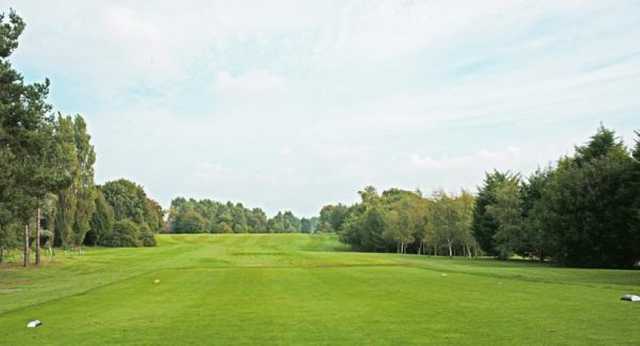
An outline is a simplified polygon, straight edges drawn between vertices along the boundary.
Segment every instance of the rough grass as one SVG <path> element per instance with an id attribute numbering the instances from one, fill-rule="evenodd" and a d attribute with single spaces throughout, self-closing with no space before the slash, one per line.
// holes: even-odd
<path id="1" fill-rule="evenodd" d="M 91 249 L 83 254 L 59 254 L 42 268 L 24 269 L 9 265 L 0 266 L 0 344 L 13 345 L 44 344 L 317 344 L 460 344 L 513 345 L 566 344 L 636 345 L 640 343 L 640 304 L 618 301 L 623 293 L 640 293 L 640 271 L 569 269 L 524 262 L 506 262 L 345 252 L 346 248 L 331 236 L 285 234 L 281 235 L 203 235 L 159 236 L 157 248 L 121 249 Z M 27 320 L 41 319 L 45 325 L 36 329 L 26 329 Z"/>

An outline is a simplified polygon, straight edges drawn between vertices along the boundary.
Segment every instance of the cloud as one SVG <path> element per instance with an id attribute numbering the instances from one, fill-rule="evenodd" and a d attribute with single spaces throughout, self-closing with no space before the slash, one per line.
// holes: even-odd
<path id="1" fill-rule="evenodd" d="M 125 176 L 140 182 L 166 206 L 175 195 L 231 199 L 263 207 L 270 212 L 286 208 L 307 215 L 315 214 L 323 203 L 357 200 L 356 190 L 367 184 L 421 189 L 475 187 L 486 170 L 511 168 L 526 173 L 557 158 L 585 140 L 602 120 L 628 139 L 639 125 L 640 100 L 635 91 L 640 80 L 640 51 L 636 48 L 640 35 L 640 9 L 634 1 L 391 1 L 190 1 L 179 3 L 168 1 L 51 1 L 47 2 L 0 0 L 0 8 L 15 7 L 29 24 L 13 61 L 29 80 L 53 79 L 52 100 L 61 111 L 82 113 L 87 118 L 98 154 L 97 175 L 99 181 Z"/>
<path id="2" fill-rule="evenodd" d="M 225 71 L 218 72 L 215 82 L 214 92 L 223 97 L 242 97 L 248 99 L 255 97 L 259 97 L 276 93 L 284 92 L 286 87 L 284 78 L 268 71 L 260 70 L 252 70 L 240 75 L 234 76 Z"/>
<path id="3" fill-rule="evenodd" d="M 458 156 L 454 157 L 446 157 L 439 159 L 435 159 L 428 156 L 421 156 L 418 154 L 413 154 L 410 156 L 412 164 L 416 167 L 422 169 L 434 169 L 438 170 L 459 169 L 463 169 L 470 166 L 477 166 L 484 167 L 485 171 L 496 168 L 505 169 L 509 169 L 515 166 L 516 161 L 520 159 L 520 154 L 521 150 L 517 147 L 509 146 L 506 150 L 498 151 L 481 150 L 469 155 Z"/>

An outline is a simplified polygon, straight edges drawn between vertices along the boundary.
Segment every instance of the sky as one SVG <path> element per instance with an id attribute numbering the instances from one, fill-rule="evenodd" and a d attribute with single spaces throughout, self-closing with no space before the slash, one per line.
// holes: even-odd
<path id="1" fill-rule="evenodd" d="M 357 202 L 357 191 L 370 184 L 380 191 L 392 187 L 429 192 L 439 189 L 454 192 L 464 188 L 474 191 L 488 170 L 510 170 L 526 175 L 553 162 L 587 140 L 603 122 L 631 145 L 634 129 L 640 129 L 640 1 L 493 1 L 344 0 L 302 1 L 60 1 L 0 0 L 0 10 L 15 9 L 28 23 L 12 62 L 28 81 L 52 80 L 50 101 L 60 112 L 85 116 L 97 154 L 96 183 L 124 177 L 143 185 L 148 194 L 167 208 L 175 196 L 238 201 L 249 207 L 261 207 L 271 215 L 280 210 L 290 210 L 301 216 L 314 216 L 324 204 Z"/>

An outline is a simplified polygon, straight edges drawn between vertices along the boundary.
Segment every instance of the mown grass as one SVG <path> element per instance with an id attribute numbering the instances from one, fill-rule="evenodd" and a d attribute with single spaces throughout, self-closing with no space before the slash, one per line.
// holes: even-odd
<path id="1" fill-rule="evenodd" d="M 535 263 L 441 258 L 348 252 L 334 237 L 325 235 L 282 234 L 278 235 L 165 235 L 158 237 L 159 247 L 135 249 L 90 249 L 82 255 L 60 253 L 43 267 L 24 269 L 10 265 L 0 266 L 0 344 L 13 345 L 44 344 L 261 344 L 388 344 L 464 344 L 505 345 L 573 344 L 634 345 L 640 344 L 640 305 L 619 301 L 621 294 L 640 292 L 640 272 L 635 271 L 556 268 Z M 38 329 L 26 329 L 26 322 L 36 317 L 45 323 Z"/>

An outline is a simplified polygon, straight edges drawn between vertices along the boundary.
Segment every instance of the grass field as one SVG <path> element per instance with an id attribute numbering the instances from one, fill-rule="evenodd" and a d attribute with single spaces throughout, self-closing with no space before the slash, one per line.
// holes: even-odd
<path id="1" fill-rule="evenodd" d="M 57 255 L 55 260 L 41 268 L 24 269 L 9 265 L 0 266 L 0 345 L 55 344 L 225 344 L 346 344 L 453 344 L 514 345 L 565 344 L 640 345 L 640 304 L 618 301 L 623 293 L 640 293 L 640 271 L 592 270 L 557 268 L 532 263 L 423 257 L 348 252 L 333 236 L 283 234 L 279 235 L 209 235 L 159 236 L 157 248 L 121 249 L 90 249 L 82 255 Z M 45 323 L 39 329 L 26 329 L 27 320 L 38 318 Z"/>

